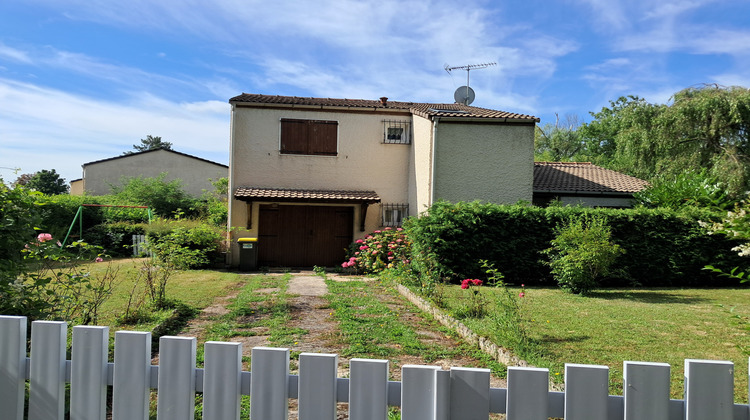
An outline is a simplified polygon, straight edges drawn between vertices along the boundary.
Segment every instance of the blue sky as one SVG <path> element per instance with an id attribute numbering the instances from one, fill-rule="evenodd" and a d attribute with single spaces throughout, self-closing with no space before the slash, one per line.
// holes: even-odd
<path id="1" fill-rule="evenodd" d="M 454 89 L 466 83 L 466 71 L 445 72 L 444 67 L 496 61 L 497 66 L 471 71 L 471 86 L 476 92 L 476 106 L 540 116 L 542 124 L 555 122 L 555 115 L 576 115 L 583 121 L 619 96 L 633 94 L 652 102 L 667 102 L 675 91 L 703 83 L 750 86 L 750 0 L 559 0 L 492 1 L 330 0 L 317 1 L 195 0 L 4 0 L 0 2 L 0 176 L 7 181 L 43 169 L 55 169 L 68 181 L 81 177 L 82 163 L 118 156 L 149 135 L 160 136 L 178 151 L 228 164 L 230 98 L 243 92 L 301 96 L 373 99 L 386 96 L 393 100 L 425 102 L 452 102 Z"/>

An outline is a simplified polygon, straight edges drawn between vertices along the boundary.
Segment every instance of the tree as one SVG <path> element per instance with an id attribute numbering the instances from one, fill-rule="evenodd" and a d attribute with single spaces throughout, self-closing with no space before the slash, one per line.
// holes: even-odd
<path id="1" fill-rule="evenodd" d="M 29 180 L 35 175 L 31 173 L 27 173 L 19 176 L 12 184 L 14 187 L 17 186 L 23 186 L 27 185 L 29 181 Z"/>
<path id="2" fill-rule="evenodd" d="M 50 170 L 44 170 L 34 173 L 28 180 L 25 185 L 27 188 L 32 189 L 47 195 L 55 195 L 68 193 L 69 187 L 66 183 L 65 179 L 61 178 L 59 174 L 57 174 L 55 169 Z"/>
<path id="3" fill-rule="evenodd" d="M 128 151 L 123 153 L 123 155 L 128 155 L 133 154 L 138 152 L 142 152 L 151 150 L 160 149 L 172 150 L 172 143 L 163 141 L 160 136 L 155 136 L 147 135 L 146 139 L 140 139 L 141 144 L 139 145 L 136 144 L 132 146 L 135 151 Z"/>
<path id="4" fill-rule="evenodd" d="M 548 123 L 541 127 L 537 126 L 535 132 L 535 160 L 540 161 L 569 161 L 574 160 L 583 150 L 584 144 L 581 140 L 577 130 L 579 123 L 578 117 L 574 115 L 565 115 L 565 121 L 561 123 L 558 115 L 556 113 L 556 120 L 554 125 Z"/>
<path id="5" fill-rule="evenodd" d="M 177 212 L 190 212 L 196 205 L 196 200 L 186 193 L 182 187 L 180 179 L 176 179 L 169 182 L 165 180 L 166 173 L 161 173 L 158 177 L 154 178 L 132 177 L 123 177 L 120 186 L 113 186 L 113 194 L 120 200 L 131 203 L 141 205 L 150 206 L 157 215 L 164 217 L 171 217 Z"/>
<path id="6" fill-rule="evenodd" d="M 706 174 L 726 186 L 731 197 L 740 198 L 750 187 L 750 90 L 743 87 L 722 87 L 715 84 L 685 89 L 674 94 L 671 105 L 651 104 L 635 96 L 622 97 L 598 113 L 592 113 L 594 119 L 591 123 L 583 125 L 579 130 L 589 149 L 598 151 L 598 163 L 606 167 L 649 180 L 658 175 L 677 176 L 687 170 L 706 169 Z"/>

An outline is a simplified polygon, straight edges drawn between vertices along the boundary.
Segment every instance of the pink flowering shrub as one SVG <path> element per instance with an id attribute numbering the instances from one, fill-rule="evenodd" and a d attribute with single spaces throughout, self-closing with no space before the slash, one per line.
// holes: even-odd
<path id="1" fill-rule="evenodd" d="M 341 264 L 343 268 L 360 273 L 376 273 L 388 268 L 398 267 L 410 263 L 410 244 L 402 228 L 395 228 L 387 227 L 382 230 L 376 230 L 362 239 L 358 239 L 350 245 L 346 261 Z"/>

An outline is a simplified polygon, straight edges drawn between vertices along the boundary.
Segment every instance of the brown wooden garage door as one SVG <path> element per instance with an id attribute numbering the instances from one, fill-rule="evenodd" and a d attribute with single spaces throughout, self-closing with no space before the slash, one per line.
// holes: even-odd
<path id="1" fill-rule="evenodd" d="M 324 266 L 329 267 L 339 265 L 344 261 L 346 249 L 353 239 L 353 207 L 272 205 L 261 205 L 259 211 L 259 249 L 258 262 L 259 266 L 278 267 L 303 267 Z"/>

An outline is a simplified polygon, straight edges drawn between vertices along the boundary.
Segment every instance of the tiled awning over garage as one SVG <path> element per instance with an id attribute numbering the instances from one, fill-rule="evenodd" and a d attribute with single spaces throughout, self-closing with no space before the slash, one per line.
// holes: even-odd
<path id="1" fill-rule="evenodd" d="M 238 187 L 235 191 L 234 197 L 239 200 L 250 201 L 298 202 L 323 203 L 327 202 L 346 203 L 364 203 L 373 204 L 382 201 L 377 193 L 373 191 L 339 190 L 315 190 L 293 189 L 283 189 L 248 187 Z"/>
<path id="2" fill-rule="evenodd" d="M 256 202 L 285 203 L 327 203 L 332 205 L 345 204 L 359 204 L 361 213 L 360 224 L 360 231 L 365 231 L 365 222 L 368 206 L 372 204 L 381 203 L 381 199 L 377 193 L 373 191 L 341 190 L 321 190 L 287 189 L 248 187 L 243 186 L 236 189 L 234 195 L 236 199 L 245 201 L 249 203 Z"/>

